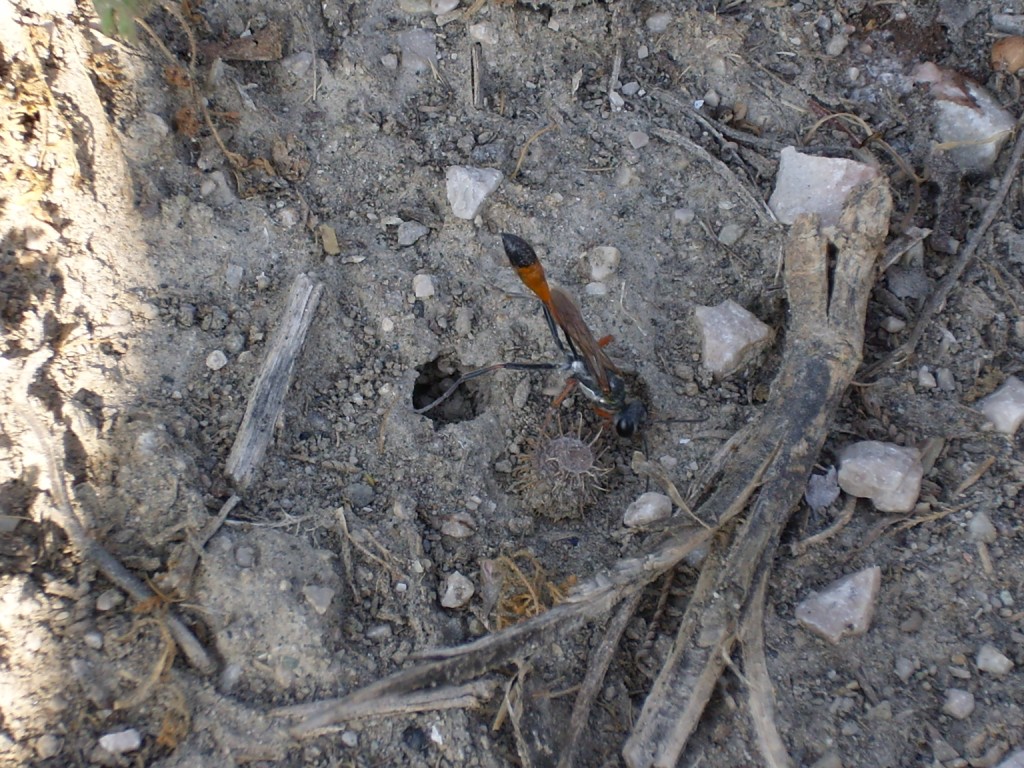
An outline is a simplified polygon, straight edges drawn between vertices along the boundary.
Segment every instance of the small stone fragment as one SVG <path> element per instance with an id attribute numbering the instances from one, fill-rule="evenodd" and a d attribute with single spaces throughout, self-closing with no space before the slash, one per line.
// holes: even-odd
<path id="1" fill-rule="evenodd" d="M 431 11 L 438 16 L 451 12 L 457 8 L 460 0 L 431 0 Z"/>
<path id="2" fill-rule="evenodd" d="M 86 646 L 94 650 L 101 650 L 104 643 L 103 633 L 93 630 L 83 634 L 83 641 Z"/>
<path id="3" fill-rule="evenodd" d="M 665 32 L 672 21 L 672 14 L 665 12 L 657 12 L 648 17 L 646 21 L 646 26 L 649 31 L 655 34 L 659 34 Z"/>
<path id="4" fill-rule="evenodd" d="M 138 750 L 141 745 L 141 737 L 139 733 L 136 729 L 132 728 L 123 731 L 107 734 L 99 738 L 99 745 L 108 752 L 117 755 Z"/>
<path id="5" fill-rule="evenodd" d="M 316 612 L 320 615 L 325 615 L 329 608 L 335 594 L 335 590 L 327 587 L 311 585 L 307 585 L 302 591 L 307 600 Z"/>
<path id="6" fill-rule="evenodd" d="M 935 126 L 937 137 L 952 160 L 964 172 L 984 173 L 991 169 L 1014 128 L 1015 121 L 1012 115 L 1002 107 L 985 88 L 955 71 L 941 67 L 931 62 L 925 62 L 916 66 L 911 75 L 914 82 L 928 84 L 935 101 Z"/>
<path id="7" fill-rule="evenodd" d="M 115 589 L 108 589 L 99 595 L 96 602 L 96 610 L 102 612 L 107 612 L 124 603 L 125 599 L 123 593 Z"/>
<path id="8" fill-rule="evenodd" d="M 991 423 L 996 430 L 1004 434 L 1013 435 L 1024 420 L 1024 382 L 1014 376 L 1010 376 L 996 391 L 979 401 L 976 407 Z"/>
<path id="9" fill-rule="evenodd" d="M 881 569 L 875 566 L 841 578 L 821 592 L 815 593 L 798 604 L 795 613 L 797 621 L 807 629 L 834 644 L 838 644 L 843 637 L 863 634 L 869 629 L 881 581 Z"/>
<path id="10" fill-rule="evenodd" d="M 757 351 L 771 339 L 773 330 L 751 313 L 733 301 L 727 300 L 714 307 L 697 306 L 695 312 L 702 336 L 702 353 L 705 366 L 719 379 L 737 370 Z"/>
<path id="11" fill-rule="evenodd" d="M 899 679 L 904 683 L 907 683 L 916 670 L 916 666 L 912 660 L 905 657 L 897 657 L 895 664 L 895 671 Z"/>
<path id="12" fill-rule="evenodd" d="M 228 359 L 225 353 L 220 350 L 214 350 L 207 355 L 205 362 L 206 366 L 213 371 L 217 371 L 225 367 L 228 363 Z"/>
<path id="13" fill-rule="evenodd" d="M 783 224 L 792 224 L 798 215 L 805 213 L 815 213 L 820 215 L 824 224 L 831 225 L 838 223 L 843 206 L 851 191 L 858 185 L 876 178 L 879 172 L 871 166 L 847 159 L 818 157 L 801 153 L 793 147 L 787 147 L 782 150 L 775 188 L 769 201 L 769 206 Z"/>
<path id="14" fill-rule="evenodd" d="M 997 531 L 991 520 L 987 514 L 983 512 L 977 512 L 968 523 L 968 531 L 970 539 L 975 542 L 979 542 L 989 544 L 993 543 L 997 537 Z"/>
<path id="15" fill-rule="evenodd" d="M 838 483 L 838 476 L 836 468 L 832 465 L 824 475 L 812 474 L 808 480 L 807 488 L 804 495 L 805 500 L 812 510 L 816 513 L 828 507 L 839 497 L 840 491 Z"/>
<path id="16" fill-rule="evenodd" d="M 862 441 L 848 446 L 840 452 L 839 485 L 846 493 L 859 498 L 870 498 L 878 511 L 906 513 L 913 510 L 918 499 L 923 472 L 920 453 L 916 448 L 902 447 L 894 444 L 875 441 Z"/>
<path id="17" fill-rule="evenodd" d="M 347 730 L 341 734 L 341 740 L 344 746 L 351 748 L 358 746 L 358 735 L 355 731 Z"/>
<path id="18" fill-rule="evenodd" d="M 335 229 L 326 223 L 319 226 L 319 231 L 324 252 L 330 255 L 336 255 L 340 254 L 341 250 Z"/>
<path id="19" fill-rule="evenodd" d="M 985 643 L 979 650 L 976 659 L 976 665 L 980 670 L 997 676 L 1001 676 L 1007 674 L 1014 666 L 1014 662 L 996 648 L 993 644 Z"/>
<path id="20" fill-rule="evenodd" d="M 973 694 L 965 690 L 952 688 L 946 690 L 946 699 L 943 706 L 942 711 L 946 714 L 959 720 L 965 719 L 973 713 L 975 706 L 975 700 Z"/>
<path id="21" fill-rule="evenodd" d="M 34 748 L 36 753 L 39 758 L 44 760 L 54 757 L 59 754 L 63 746 L 63 742 L 61 738 L 53 734 L 44 734 L 35 741 Z"/>
<path id="22" fill-rule="evenodd" d="M 624 514 L 623 523 L 625 527 L 642 527 L 667 518 L 671 515 L 672 507 L 671 499 L 666 495 L 655 492 L 646 492 L 628 506 Z"/>
<path id="23" fill-rule="evenodd" d="M 733 222 L 723 225 L 718 234 L 718 239 L 722 244 L 730 247 L 739 242 L 746 233 L 746 229 L 743 225 Z"/>
<path id="24" fill-rule="evenodd" d="M 648 145 L 650 140 L 649 135 L 641 131 L 632 131 L 627 134 L 627 139 L 630 145 L 634 149 L 640 149 Z"/>
<path id="25" fill-rule="evenodd" d="M 429 298 L 435 295 L 435 289 L 432 276 L 423 274 L 419 274 L 413 277 L 413 291 L 416 298 L 420 299 Z"/>
<path id="26" fill-rule="evenodd" d="M 441 599 L 442 607 L 453 609 L 461 608 L 467 605 L 475 592 L 474 586 L 470 580 L 459 572 L 455 571 L 447 577 Z"/>
<path id="27" fill-rule="evenodd" d="M 587 257 L 590 267 L 590 279 L 594 282 L 602 282 L 608 279 L 615 271 L 619 264 L 621 256 L 619 249 L 611 246 L 598 246 L 593 248 L 588 252 Z"/>
<path id="28" fill-rule="evenodd" d="M 430 232 L 430 228 L 416 221 L 405 221 L 399 225 L 397 234 L 398 238 L 398 245 L 403 247 L 412 245 Z"/>
<path id="29" fill-rule="evenodd" d="M 299 51 L 283 58 L 280 63 L 283 69 L 296 78 L 301 78 L 306 75 L 312 65 L 313 59 L 312 53 L 308 51 Z"/>
<path id="30" fill-rule="evenodd" d="M 471 220 L 476 216 L 484 201 L 498 186 L 503 178 L 502 172 L 496 169 L 461 166 L 448 167 L 446 174 L 447 188 L 447 197 L 454 215 L 462 219 Z"/>

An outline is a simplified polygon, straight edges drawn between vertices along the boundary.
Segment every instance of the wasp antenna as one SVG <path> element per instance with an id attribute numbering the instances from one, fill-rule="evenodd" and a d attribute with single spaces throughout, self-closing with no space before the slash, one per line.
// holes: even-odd
<path id="1" fill-rule="evenodd" d="M 513 266 L 519 269 L 527 268 L 538 262 L 537 256 L 531 245 L 521 237 L 510 233 L 502 233 L 503 246 L 508 257 Z"/>

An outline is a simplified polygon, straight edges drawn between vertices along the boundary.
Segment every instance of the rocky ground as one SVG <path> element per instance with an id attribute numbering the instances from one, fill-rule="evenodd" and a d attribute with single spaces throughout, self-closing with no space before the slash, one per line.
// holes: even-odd
<path id="1" fill-rule="evenodd" d="M 764 407 L 788 324 L 779 266 L 786 230 L 766 209 L 783 147 L 876 164 L 895 196 L 892 239 L 918 226 L 934 233 L 880 278 L 868 309 L 865 362 L 876 362 L 902 343 L 996 192 L 1010 149 L 986 172 L 965 172 L 933 146 L 934 99 L 906 76 L 916 63 L 931 60 L 984 84 L 1013 115 L 1020 114 L 1020 81 L 989 66 L 995 39 L 1024 32 L 1024 4 L 1008 2 L 659 2 L 655 0 L 448 3 L 407 0 L 170 3 L 149 9 L 129 39 L 108 37 L 88 4 L 65 0 L 0 0 L 0 228 L 0 402 L 0 765 L 518 765 L 522 759 L 499 696 L 480 707 L 354 720 L 319 738 L 292 741 L 273 708 L 344 694 L 398 669 L 425 649 L 464 643 L 532 613 L 527 584 L 547 606 L 570 587 L 642 548 L 645 534 L 623 528 L 623 511 L 648 485 L 629 468 L 633 451 L 644 450 L 681 490 L 698 483 L 713 454 Z M 780 733 L 799 766 L 996 766 L 1024 742 L 1024 564 L 1019 439 L 992 432 L 971 405 L 1023 368 L 1024 198 L 1016 180 L 963 276 L 909 358 L 863 377 L 851 390 L 818 463 L 827 468 L 848 442 L 872 438 L 925 449 L 930 458 L 918 508 L 897 520 L 861 501 L 839 535 L 796 554 L 792 545 L 829 526 L 846 501 L 818 514 L 797 509 L 774 562 L 764 634 Z M 537 303 L 526 297 L 502 250 L 500 232 L 515 232 L 534 245 L 551 279 L 571 292 L 650 415 L 641 440 L 615 437 L 577 392 L 544 424 L 565 373 L 504 371 L 475 380 L 427 416 L 412 412 L 456 374 L 501 361 L 560 362 Z M 578 765 L 613 765 L 671 642 L 697 571 L 681 569 L 642 600 L 609 671 Z M 297 275 L 324 286 L 268 450 L 246 488 L 234 488 L 224 466 Z M 837 578 L 876 565 L 883 574 L 871 630 L 831 646 L 797 626 L 794 605 Z M 680 765 L 747 766 L 765 762 L 748 726 L 742 668 L 727 670 Z M 693 309 L 732 299 L 773 328 L 776 340 L 737 373 L 718 381 L 703 367 Z M 588 630 L 538 652 L 529 662 L 548 693 L 534 704 L 556 723 L 567 717 L 593 641 Z M 500 170 L 503 178 L 471 220 L 454 215 L 445 181 L 452 165 Z M 549 473 L 539 461 L 559 437 L 577 438 L 591 450 L 578 473 Z M 999 674 L 977 656 L 988 645 L 1016 665 Z M 191 653 L 173 640 L 170 615 L 197 639 Z M 111 580 L 111 560 L 153 598 Z"/>

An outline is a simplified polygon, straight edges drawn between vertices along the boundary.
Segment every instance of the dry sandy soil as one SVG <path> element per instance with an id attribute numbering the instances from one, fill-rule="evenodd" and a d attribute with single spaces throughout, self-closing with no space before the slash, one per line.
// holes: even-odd
<path id="1" fill-rule="evenodd" d="M 485 674 L 502 685 L 480 706 L 348 720 L 326 735 L 294 741 L 273 708 L 346 694 L 401 668 L 426 649 L 465 643 L 534 611 L 507 565 L 514 560 L 544 599 L 642 549 L 647 534 L 624 531 L 622 512 L 648 485 L 629 468 L 633 450 L 644 450 L 683 492 L 697 486 L 716 451 L 764 408 L 787 330 L 787 306 L 778 267 L 787 229 L 765 213 L 782 147 L 877 163 L 896 199 L 891 236 L 918 225 L 963 244 L 996 190 L 1009 150 L 989 176 L 959 178 L 932 151 L 930 98 L 902 78 L 914 63 L 932 59 L 986 84 L 1017 114 L 1020 86 L 988 69 L 995 13 L 1024 14 L 1020 0 L 780 2 L 632 0 L 483 3 L 440 18 L 414 0 L 244 2 L 222 0 L 152 9 L 129 41 L 108 38 L 86 4 L 72 0 L 0 0 L 0 323 L 0 522 L 0 765 L 548 765 L 560 755 L 560 735 L 603 619 Z M 777 549 L 767 595 L 765 644 L 783 743 L 798 766 L 994 766 L 1024 743 L 1024 548 L 1019 441 L 990 432 L 970 405 L 1022 369 L 1023 197 L 1017 181 L 962 279 L 910 358 L 856 383 L 840 409 L 818 463 L 829 467 L 843 445 L 860 438 L 933 448 L 918 510 L 896 521 L 861 502 L 841 533 L 797 556 L 791 546 L 830 525 L 845 503 L 815 515 L 798 508 Z M 570 290 L 651 413 L 641 441 L 610 435 L 577 392 L 545 430 L 545 413 L 565 374 L 504 371 L 475 381 L 431 418 L 413 413 L 432 377 L 508 360 L 551 361 L 555 352 L 536 301 L 523 299 L 498 235 L 509 230 L 533 242 L 553 279 Z M 614 765 L 673 637 L 698 571 L 689 564 L 651 586 L 628 625 L 594 708 L 577 765 Z M 266 456 L 209 542 L 199 535 L 234 493 L 224 466 L 295 277 L 303 273 L 324 287 Z M 906 338 L 931 291 L 957 258 L 928 242 L 879 281 L 868 306 L 865 362 L 877 361 Z M 720 679 L 680 765 L 741 766 L 765 764 L 751 730 L 742 664 Z M 871 630 L 832 647 L 796 625 L 795 603 L 847 573 L 878 565 L 883 579 Z M 693 307 L 734 299 L 776 330 L 776 341 L 739 373 L 717 382 L 702 368 Z M 445 194 L 445 170 L 454 164 L 500 169 L 505 178 L 473 222 L 454 217 Z M 559 431 L 593 444 L 592 470 L 579 478 L 541 474 L 535 457 Z M 533 684 L 521 707 L 547 720 L 517 740 L 536 718 L 500 717 L 505 683 L 528 674 Z M 160 596 L 138 601 L 113 584 L 92 541 Z M 600 288 L 589 287 L 588 253 L 598 245 L 619 248 L 621 263 Z M 441 607 L 447 577 L 458 570 L 478 591 L 464 608 Z M 169 633 L 171 615 L 193 632 L 210 665 L 177 649 Z M 978 670 L 975 654 L 989 643 L 1017 664 L 1002 676 Z M 115 756 L 98 739 L 131 728 L 142 737 L 138 749 Z M 974 710 L 960 719 L 943 712 L 951 688 L 973 694 Z M 996 527 L 994 541 L 976 542 L 969 522 L 983 512 Z M 431 67 L 402 50 L 426 40 L 437 47 Z M 202 554 L 178 585 L 167 575 L 190 554 Z M 424 233 L 410 246 L 399 241 L 411 221 Z M 433 291 L 413 292 L 418 275 L 429 275 Z M 474 97 L 474 47 L 481 77 Z"/>

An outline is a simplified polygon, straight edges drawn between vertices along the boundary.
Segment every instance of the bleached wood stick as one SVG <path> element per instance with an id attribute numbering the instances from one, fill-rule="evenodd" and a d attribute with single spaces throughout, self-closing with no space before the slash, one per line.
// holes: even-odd
<path id="1" fill-rule="evenodd" d="M 323 290 L 323 283 L 314 283 L 305 273 L 299 273 L 293 282 L 284 315 L 272 339 L 265 359 L 250 394 L 245 414 L 226 464 L 226 474 L 239 490 L 244 490 L 265 453 L 282 410 L 295 365 Z"/>

